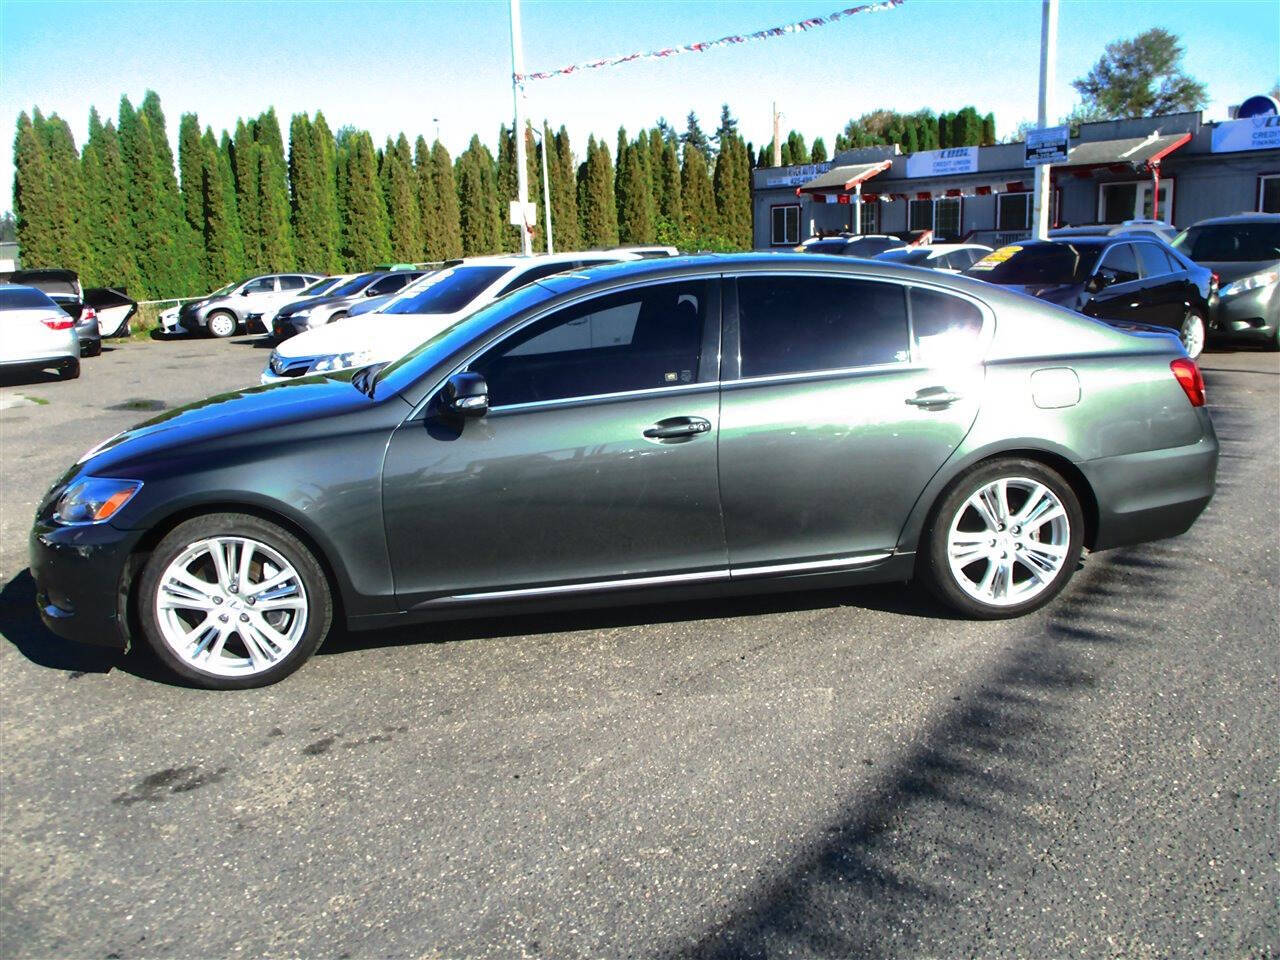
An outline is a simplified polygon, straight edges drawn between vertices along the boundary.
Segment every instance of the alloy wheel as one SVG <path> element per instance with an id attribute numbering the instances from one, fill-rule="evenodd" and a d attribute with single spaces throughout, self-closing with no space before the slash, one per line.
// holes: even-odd
<path id="1" fill-rule="evenodd" d="M 243 676 L 261 673 L 280 663 L 296 646 L 307 629 L 308 597 L 300 573 L 276 550 L 258 540 L 236 536 L 220 536 L 193 542 L 170 563 L 160 578 L 154 600 L 162 638 L 171 651 L 194 669 L 221 676 Z"/>
<path id="2" fill-rule="evenodd" d="M 1188 356 L 1192 359 L 1198 358 L 1204 348 L 1206 335 L 1204 319 L 1194 312 L 1188 312 L 1180 330 L 1180 339 Z"/>
<path id="3" fill-rule="evenodd" d="M 956 512 L 948 529 L 947 552 L 951 572 L 960 588 L 973 599 L 985 605 L 1004 607 L 1025 603 L 1046 590 L 1059 576 L 1070 551 L 1071 533 L 1067 512 L 1059 497 L 1043 483 L 1026 477 L 1008 477 L 988 482 L 971 495 Z"/>

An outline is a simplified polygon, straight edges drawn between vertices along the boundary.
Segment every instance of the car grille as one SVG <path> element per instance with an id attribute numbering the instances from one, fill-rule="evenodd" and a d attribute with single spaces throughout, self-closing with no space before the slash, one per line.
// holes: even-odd
<path id="1" fill-rule="evenodd" d="M 268 363 L 273 374 L 279 377 L 299 377 L 305 375 L 316 359 L 312 357 L 287 359 L 274 354 Z"/>

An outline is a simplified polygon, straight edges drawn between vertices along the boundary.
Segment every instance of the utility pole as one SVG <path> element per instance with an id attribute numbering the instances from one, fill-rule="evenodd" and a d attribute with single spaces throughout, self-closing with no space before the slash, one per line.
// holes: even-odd
<path id="1" fill-rule="evenodd" d="M 1042 130 L 1049 125 L 1051 90 L 1055 81 L 1055 68 L 1058 10 L 1058 0 L 1043 0 L 1038 115 L 1038 125 Z M 1033 234 L 1036 239 L 1047 239 L 1051 217 L 1052 195 L 1049 163 L 1035 166 L 1033 202 Z"/>
<path id="2" fill-rule="evenodd" d="M 510 0 L 514 114 L 512 131 L 516 143 L 517 199 L 521 213 L 520 229 L 523 254 L 527 256 L 532 255 L 532 243 L 528 223 L 524 222 L 528 204 L 528 192 L 526 150 L 524 132 L 525 126 L 521 117 L 521 103 L 522 83 L 519 78 L 524 72 L 521 29 L 520 0 Z"/>
<path id="3" fill-rule="evenodd" d="M 547 144 L 547 135 L 548 129 L 544 120 L 544 126 L 539 136 L 541 149 L 542 172 L 545 219 L 545 229 L 546 251 L 548 255 L 554 253 L 552 229 L 552 214 L 549 187 Z"/>
<path id="4" fill-rule="evenodd" d="M 772 164 L 775 168 L 781 166 L 781 146 L 779 136 L 781 114 L 777 111 L 776 100 L 772 104 L 772 124 L 773 132 L 772 155 Z"/>

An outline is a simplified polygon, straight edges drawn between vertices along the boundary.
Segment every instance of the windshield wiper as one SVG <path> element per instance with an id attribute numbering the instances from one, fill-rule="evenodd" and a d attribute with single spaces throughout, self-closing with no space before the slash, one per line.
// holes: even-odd
<path id="1" fill-rule="evenodd" d="M 386 366 L 388 362 L 381 362 L 362 367 L 353 375 L 351 383 L 366 396 L 372 397 L 376 374 Z"/>

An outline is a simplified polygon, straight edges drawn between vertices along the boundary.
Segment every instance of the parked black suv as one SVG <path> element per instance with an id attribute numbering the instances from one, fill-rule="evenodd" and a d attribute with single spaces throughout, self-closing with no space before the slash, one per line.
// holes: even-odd
<path id="1" fill-rule="evenodd" d="M 1081 236 L 1060 240 L 1030 241 L 1000 248 L 970 267 L 964 274 L 994 283 L 1014 287 L 1030 295 L 1103 319 L 1164 327 L 1177 331 L 1189 356 L 1196 358 L 1204 348 L 1214 280 L 1211 272 L 1160 241 L 1138 237 Z"/>

